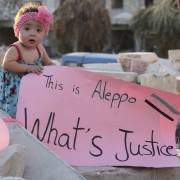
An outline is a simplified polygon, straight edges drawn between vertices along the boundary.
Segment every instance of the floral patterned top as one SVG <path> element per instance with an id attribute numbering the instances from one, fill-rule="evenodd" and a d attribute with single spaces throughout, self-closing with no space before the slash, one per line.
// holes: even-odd
<path id="1" fill-rule="evenodd" d="M 27 74 L 28 73 L 12 73 L 7 71 L 2 68 L 1 67 L 0 74 L 0 109 L 4 110 L 5 112 L 13 118 L 15 119 L 16 117 L 17 106 L 18 100 L 19 91 L 20 87 L 20 83 L 23 76 Z M 42 57 L 39 49 L 38 46 L 36 47 L 39 54 L 40 58 L 34 62 L 27 65 L 43 66 L 42 65 L 43 59 Z M 27 64 L 22 58 L 22 56 L 20 50 L 18 46 L 14 44 L 13 44 L 8 47 L 9 49 L 11 46 L 15 46 L 18 52 L 20 59 L 20 64 Z"/>

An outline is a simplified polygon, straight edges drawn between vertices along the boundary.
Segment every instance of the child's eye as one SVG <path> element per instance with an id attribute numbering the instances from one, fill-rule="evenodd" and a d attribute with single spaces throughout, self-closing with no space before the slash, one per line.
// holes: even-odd
<path id="1" fill-rule="evenodd" d="M 28 31 L 29 29 L 30 28 L 26 28 L 24 29 Z"/>
<path id="2" fill-rule="evenodd" d="M 38 32 L 41 32 L 41 29 L 37 29 Z"/>

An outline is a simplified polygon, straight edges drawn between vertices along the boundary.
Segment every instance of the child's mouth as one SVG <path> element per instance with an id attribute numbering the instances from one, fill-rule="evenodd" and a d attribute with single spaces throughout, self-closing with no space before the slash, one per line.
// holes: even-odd
<path id="1" fill-rule="evenodd" d="M 32 43 L 34 43 L 36 41 L 32 39 L 28 40 Z"/>

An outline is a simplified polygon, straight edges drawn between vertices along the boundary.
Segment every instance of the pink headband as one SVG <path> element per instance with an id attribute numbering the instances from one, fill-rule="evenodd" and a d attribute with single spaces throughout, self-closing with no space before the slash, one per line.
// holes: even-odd
<path id="1" fill-rule="evenodd" d="M 38 12 L 28 12 L 24 14 L 19 18 L 17 22 L 14 26 L 14 32 L 16 37 L 19 37 L 19 31 L 23 24 L 28 20 L 33 19 L 40 22 L 44 25 L 45 30 L 45 34 L 44 38 L 48 33 L 50 28 L 50 24 L 54 23 L 53 22 L 53 17 L 52 13 L 48 11 L 46 6 L 39 6 L 38 8 Z"/>

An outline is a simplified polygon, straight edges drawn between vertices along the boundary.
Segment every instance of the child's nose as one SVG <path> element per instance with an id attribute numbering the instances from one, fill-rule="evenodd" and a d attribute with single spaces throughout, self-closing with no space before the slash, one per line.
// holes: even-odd
<path id="1" fill-rule="evenodd" d="M 31 30 L 30 35 L 33 36 L 35 35 L 35 30 Z"/>

